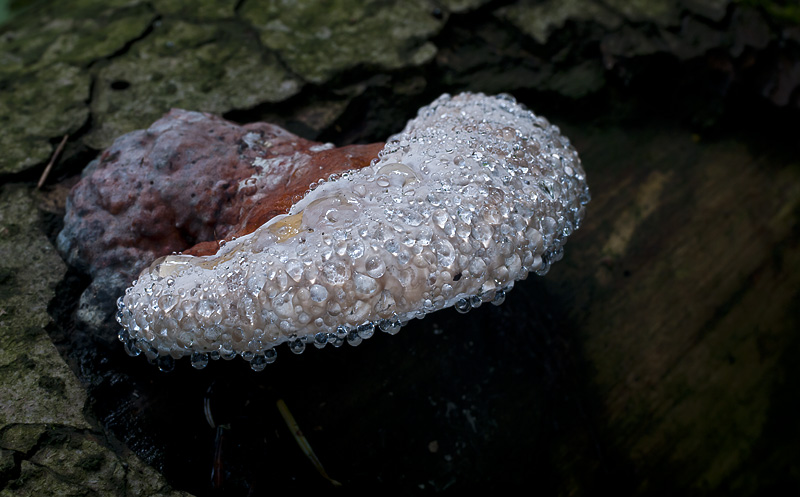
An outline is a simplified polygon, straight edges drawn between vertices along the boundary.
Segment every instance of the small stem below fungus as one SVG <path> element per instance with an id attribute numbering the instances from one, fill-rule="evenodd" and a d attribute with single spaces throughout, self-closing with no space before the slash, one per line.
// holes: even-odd
<path id="1" fill-rule="evenodd" d="M 205 417 L 207 422 L 211 428 L 216 428 L 216 424 L 215 424 L 211 410 L 210 404 L 211 400 L 210 397 L 213 385 L 213 383 L 209 387 L 204 397 L 204 401 L 203 408 Z"/>
<path id="2" fill-rule="evenodd" d="M 278 399 L 276 403 L 278 409 L 286 424 L 289 428 L 298 444 L 305 455 L 310 460 L 322 477 L 329 481 L 334 486 L 342 486 L 342 484 L 328 476 L 319 459 L 315 454 L 308 441 L 303 434 L 294 418 L 288 408 L 286 404 L 282 399 Z"/>
<path id="3" fill-rule="evenodd" d="M 212 465 L 211 479 L 212 487 L 217 490 L 222 489 L 224 482 L 222 458 L 224 435 L 224 431 L 230 427 L 227 425 L 221 425 L 216 428 L 215 443 L 214 457 Z"/>
<path id="4" fill-rule="evenodd" d="M 58 157 L 63 149 L 67 141 L 69 135 L 66 134 L 51 157 L 51 158 L 43 172 L 37 184 L 37 189 L 41 189 Z"/>

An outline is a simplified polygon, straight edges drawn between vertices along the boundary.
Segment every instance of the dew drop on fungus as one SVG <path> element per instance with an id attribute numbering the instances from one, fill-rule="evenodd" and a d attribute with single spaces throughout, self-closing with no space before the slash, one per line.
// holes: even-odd
<path id="1" fill-rule="evenodd" d="M 361 344 L 363 340 L 362 338 L 355 329 L 349 332 L 346 339 L 348 343 L 352 346 L 357 346 Z"/>
<path id="2" fill-rule="evenodd" d="M 204 369 L 208 365 L 209 361 L 209 354 L 197 351 L 192 354 L 191 359 L 191 364 L 193 368 L 198 369 Z"/>
<path id="3" fill-rule="evenodd" d="M 175 365 L 175 362 L 172 356 L 167 355 L 163 355 L 156 358 L 156 363 L 159 370 L 163 372 L 169 372 L 173 370 Z"/>
<path id="4" fill-rule="evenodd" d="M 269 361 L 268 361 L 266 356 L 262 354 L 256 354 L 250 362 L 250 367 L 255 371 L 263 371 Z"/>
<path id="5" fill-rule="evenodd" d="M 315 335 L 314 339 L 314 343 L 315 347 L 319 348 L 323 348 L 327 343 L 328 339 L 328 337 L 327 333 L 321 332 L 320 332 Z"/>

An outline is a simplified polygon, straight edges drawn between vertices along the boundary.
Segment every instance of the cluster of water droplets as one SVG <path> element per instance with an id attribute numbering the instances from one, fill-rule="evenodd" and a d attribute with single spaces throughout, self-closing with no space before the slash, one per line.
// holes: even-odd
<path id="1" fill-rule="evenodd" d="M 453 305 L 461 313 L 489 302 L 500 305 L 516 280 L 525 279 L 530 271 L 542 275 L 562 256 L 565 240 L 580 224 L 590 195 L 577 153 L 557 128 L 507 97 L 469 94 L 444 95 L 422 110 L 404 131 L 392 137 L 370 166 L 315 183 L 286 215 L 277 216 L 253 233 L 223 245 L 215 256 L 199 257 L 172 255 L 159 259 L 119 298 L 117 318 L 123 329 L 118 336 L 132 356 L 142 354 L 163 369 L 171 369 L 173 359 L 190 356 L 193 367 L 204 368 L 210 360 L 242 357 L 257 371 L 276 359 L 276 345 L 286 342 L 293 353 L 302 353 L 310 343 L 316 347 L 357 345 L 380 330 L 394 335 L 407 321 Z"/>

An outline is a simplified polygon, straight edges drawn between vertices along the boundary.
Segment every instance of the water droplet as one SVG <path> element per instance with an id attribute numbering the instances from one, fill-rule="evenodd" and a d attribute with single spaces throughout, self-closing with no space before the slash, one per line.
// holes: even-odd
<path id="1" fill-rule="evenodd" d="M 360 203 L 353 195 L 349 198 L 342 193 L 334 193 L 323 195 L 309 203 L 302 212 L 302 220 L 304 225 L 313 228 L 318 229 L 327 226 L 342 226 L 346 224 L 351 224 L 357 221 L 361 207 Z"/>
<path id="2" fill-rule="evenodd" d="M 149 361 L 155 361 L 159 355 L 157 349 L 149 343 L 143 343 L 141 349 Z"/>
<path id="3" fill-rule="evenodd" d="M 319 349 L 320 349 L 324 348 L 327 343 L 328 339 L 328 334 L 324 332 L 320 332 L 315 335 L 314 340 L 314 345 Z"/>
<path id="4" fill-rule="evenodd" d="M 448 221 L 449 217 L 447 213 L 444 209 L 439 209 L 433 212 L 432 218 L 433 220 L 439 228 L 443 228 Z"/>
<path id="5" fill-rule="evenodd" d="M 394 320 L 384 319 L 379 322 L 379 327 L 382 331 L 387 333 L 391 335 L 395 335 L 399 332 L 401 328 L 401 324 L 398 320 Z"/>
<path id="6" fill-rule="evenodd" d="M 516 133 L 517 133 L 516 129 L 515 129 L 511 127 L 504 127 L 501 131 L 501 136 L 503 140 L 508 141 L 512 141 L 516 139 Z"/>
<path id="7" fill-rule="evenodd" d="M 159 370 L 163 372 L 169 372 L 173 370 L 175 365 L 175 361 L 172 357 L 168 355 L 160 356 L 156 359 L 156 364 Z"/>
<path id="8" fill-rule="evenodd" d="M 361 325 L 357 327 L 357 332 L 359 337 L 363 339 L 368 339 L 372 337 L 374 333 L 375 328 L 374 324 L 370 322 L 371 323 L 366 323 Z"/>
<path id="9" fill-rule="evenodd" d="M 231 360 L 236 357 L 236 353 L 233 349 L 232 345 L 226 342 L 221 345 L 219 350 L 220 356 L 223 360 Z"/>
<path id="10" fill-rule="evenodd" d="M 315 284 L 310 287 L 309 292 L 311 300 L 315 302 L 322 302 L 326 301 L 328 297 L 328 293 L 327 289 L 323 286 L 318 284 Z"/>
<path id="11" fill-rule="evenodd" d="M 178 299 L 175 295 L 171 294 L 163 294 L 158 300 L 158 304 L 164 313 L 168 313 L 172 311 L 178 303 Z"/>
<path id="12" fill-rule="evenodd" d="M 403 163 L 391 163 L 381 167 L 376 173 L 379 177 L 378 182 L 379 186 L 386 187 L 390 185 L 394 187 L 401 187 L 418 182 L 419 179 L 414 171 Z"/>
<path id="13" fill-rule="evenodd" d="M 284 267 L 286 272 L 295 282 L 299 282 L 302 277 L 303 271 L 303 267 L 301 262 L 296 259 L 291 259 L 286 262 Z"/>
<path id="14" fill-rule="evenodd" d="M 417 241 L 420 245 L 425 246 L 429 245 L 432 239 L 432 233 L 433 235 L 432 229 L 424 225 L 418 232 L 418 237 Z"/>
<path id="15" fill-rule="evenodd" d="M 205 368 L 209 362 L 209 354 L 197 351 L 191 355 L 191 366 L 196 369 L 200 370 Z"/>
<path id="16" fill-rule="evenodd" d="M 329 282 L 334 285 L 341 285 L 350 278 L 350 268 L 342 261 L 331 261 L 324 264 L 322 268 L 322 276 Z"/>
<path id="17" fill-rule="evenodd" d="M 453 246 L 447 239 L 438 239 L 431 244 L 436 253 L 439 267 L 442 269 L 449 267 L 455 260 L 455 251 Z"/>
<path id="18" fill-rule="evenodd" d="M 475 258 L 470 263 L 468 269 L 472 278 L 481 279 L 484 275 L 487 266 L 483 259 Z"/>
<path id="19" fill-rule="evenodd" d="M 377 255 L 375 255 L 368 258 L 365 263 L 365 268 L 368 275 L 373 278 L 380 278 L 385 272 L 386 266 L 382 258 Z"/>
<path id="20" fill-rule="evenodd" d="M 360 258 L 364 255 L 365 249 L 363 242 L 359 240 L 355 240 L 350 242 L 347 246 L 347 253 L 351 258 L 356 259 Z"/>
<path id="21" fill-rule="evenodd" d="M 289 347 L 291 351 L 296 354 L 300 354 L 304 351 L 306 346 L 305 342 L 302 338 L 298 338 L 289 342 Z"/>
<path id="22" fill-rule="evenodd" d="M 501 289 L 497 290 L 492 300 L 492 304 L 497 305 L 501 305 L 504 301 L 506 296 L 506 292 Z"/>
<path id="23" fill-rule="evenodd" d="M 127 354 L 132 357 L 140 356 L 141 350 L 138 344 L 136 339 L 130 338 L 123 342 L 124 349 Z"/>
<path id="24" fill-rule="evenodd" d="M 197 313 L 202 317 L 207 319 L 211 317 L 212 315 L 219 307 L 217 303 L 213 301 L 209 300 L 201 300 L 197 305 Z"/>
<path id="25" fill-rule="evenodd" d="M 375 279 L 363 274 L 359 273 L 355 273 L 353 279 L 355 286 L 356 292 L 365 296 L 369 296 L 374 294 L 377 290 L 378 286 Z"/>
<path id="26" fill-rule="evenodd" d="M 264 370 L 269 361 L 267 359 L 265 355 L 261 354 L 256 354 L 250 362 L 250 366 L 252 370 L 259 372 Z"/>

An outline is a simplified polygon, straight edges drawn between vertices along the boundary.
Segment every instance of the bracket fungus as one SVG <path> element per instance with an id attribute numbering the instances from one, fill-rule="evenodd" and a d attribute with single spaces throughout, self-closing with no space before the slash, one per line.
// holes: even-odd
<path id="1" fill-rule="evenodd" d="M 530 271 L 542 275 L 562 256 L 565 240 L 581 223 L 590 195 L 578 154 L 556 126 L 530 112 L 511 97 L 466 93 L 455 96 L 443 95 L 420 111 L 399 134 L 392 136 L 370 165 L 313 183 L 301 199 L 251 232 L 221 244 L 214 255 L 173 254 L 162 257 L 145 270 L 117 302 L 121 341 L 130 355 L 144 354 L 162 368 L 171 368 L 172 360 L 191 355 L 192 366 L 203 369 L 211 359 L 242 357 L 257 371 L 276 359 L 276 345 L 286 342 L 292 352 L 301 353 L 307 345 L 357 345 L 377 329 L 394 335 L 407 321 L 453 305 L 461 313 L 484 302 L 501 303 L 516 280 L 525 279 Z"/>

